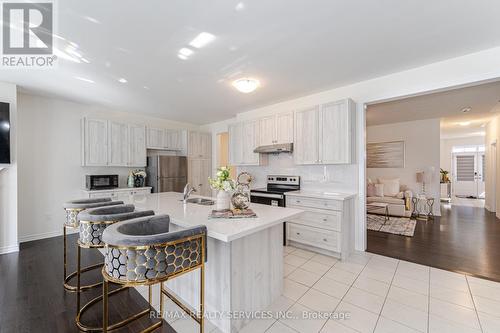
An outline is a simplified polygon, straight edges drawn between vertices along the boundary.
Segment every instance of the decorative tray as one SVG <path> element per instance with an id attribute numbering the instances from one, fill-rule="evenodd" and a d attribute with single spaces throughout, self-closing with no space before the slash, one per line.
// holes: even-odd
<path id="1" fill-rule="evenodd" d="M 256 218 L 257 216 L 255 212 L 253 210 L 249 209 L 227 209 L 229 210 L 224 210 L 220 211 L 214 210 L 209 214 L 209 218 L 211 219 L 220 218 L 229 218 L 227 219 L 236 218 Z"/>

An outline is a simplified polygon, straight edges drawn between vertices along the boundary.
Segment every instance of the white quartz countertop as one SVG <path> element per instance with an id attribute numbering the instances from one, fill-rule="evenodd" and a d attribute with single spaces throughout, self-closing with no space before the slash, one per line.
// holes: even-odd
<path id="1" fill-rule="evenodd" d="M 357 194 L 357 193 L 352 192 L 352 193 L 347 192 L 325 191 L 321 192 L 317 191 L 299 190 L 298 191 L 294 191 L 286 192 L 285 195 L 288 196 L 296 196 L 316 198 L 325 199 L 344 200 L 352 198 L 358 195 Z"/>
<path id="2" fill-rule="evenodd" d="M 208 236 L 224 242 L 230 242 L 237 239 L 279 224 L 299 215 L 304 211 L 297 209 L 271 206 L 259 204 L 251 203 L 250 208 L 257 214 L 257 218 L 223 219 L 208 219 L 209 214 L 215 207 L 214 205 L 210 206 L 206 206 L 193 203 L 183 204 L 181 200 L 183 194 L 174 192 L 148 194 L 135 199 L 131 202 L 135 205 L 137 210 L 153 210 L 157 214 L 169 214 L 171 223 L 183 227 L 190 227 L 203 224 L 207 226 Z M 192 195 L 191 198 L 200 197 Z"/>
<path id="3" fill-rule="evenodd" d="M 93 193 L 107 192 L 114 191 L 124 191 L 143 190 L 148 190 L 153 188 L 151 187 L 118 187 L 116 188 L 105 189 L 99 190 L 93 190 L 85 189 L 83 190 L 84 192 Z"/>

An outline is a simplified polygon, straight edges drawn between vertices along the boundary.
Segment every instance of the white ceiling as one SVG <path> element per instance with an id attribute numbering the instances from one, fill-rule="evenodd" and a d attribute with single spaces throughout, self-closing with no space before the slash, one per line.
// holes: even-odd
<path id="1" fill-rule="evenodd" d="M 500 30 L 498 26 L 500 2 L 488 0 L 443 0 L 424 3 L 420 0 L 329 0 L 308 1 L 304 0 L 213 0 L 209 1 L 177 0 L 134 1 L 130 0 L 57 0 L 58 35 L 79 45 L 78 50 L 91 64 L 75 63 L 60 58 L 58 69 L 49 70 L 0 70 L 0 81 L 17 82 L 24 90 L 131 111 L 153 114 L 174 120 L 203 124 L 232 117 L 237 113 L 268 104 L 466 54 L 500 45 Z M 202 31 L 215 34 L 216 40 L 184 61 L 177 57 L 177 52 Z M 240 94 L 230 84 L 234 79 L 249 75 L 260 79 L 262 86 L 252 94 Z M 59 49 L 65 49 L 67 42 L 57 39 Z M 124 85 L 116 80 L 122 76 L 128 80 Z M 95 81 L 90 83 L 79 80 L 74 76 Z M 241 2 L 244 8 L 238 11 L 234 8 Z"/>
<path id="2" fill-rule="evenodd" d="M 441 129 L 442 137 L 458 137 L 484 135 L 484 125 L 500 112 L 500 81 L 474 86 L 402 99 L 368 106 L 366 117 L 368 126 L 384 124 L 435 118 L 441 118 Z M 472 108 L 467 113 L 462 112 L 463 108 Z"/>

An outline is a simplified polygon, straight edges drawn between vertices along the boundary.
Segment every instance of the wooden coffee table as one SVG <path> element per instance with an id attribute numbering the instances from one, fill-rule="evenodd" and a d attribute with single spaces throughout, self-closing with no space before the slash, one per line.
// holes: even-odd
<path id="1" fill-rule="evenodd" d="M 367 203 L 366 205 L 366 209 L 367 213 L 383 210 L 384 210 L 385 219 L 384 221 L 384 225 L 389 219 L 389 213 L 388 208 L 389 204 L 385 203 L 380 203 L 375 202 L 371 203 Z"/>

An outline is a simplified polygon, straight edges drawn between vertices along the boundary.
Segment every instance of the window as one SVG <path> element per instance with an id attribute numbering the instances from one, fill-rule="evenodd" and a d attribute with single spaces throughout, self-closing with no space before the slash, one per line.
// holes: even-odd
<path id="1" fill-rule="evenodd" d="M 456 163 L 457 181 L 474 181 L 475 172 L 474 169 L 474 165 L 475 155 L 470 154 L 472 155 L 460 155 L 456 156 Z"/>

